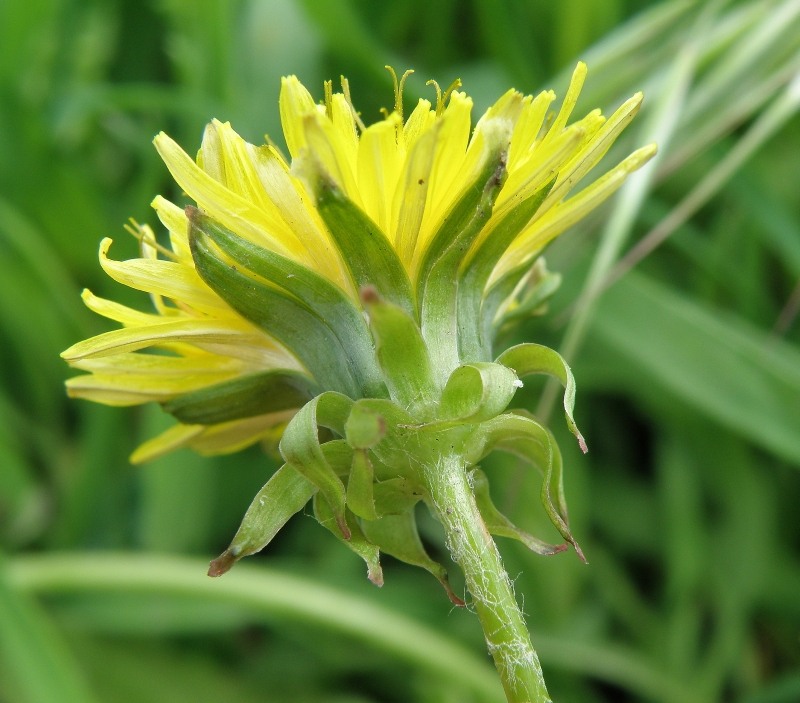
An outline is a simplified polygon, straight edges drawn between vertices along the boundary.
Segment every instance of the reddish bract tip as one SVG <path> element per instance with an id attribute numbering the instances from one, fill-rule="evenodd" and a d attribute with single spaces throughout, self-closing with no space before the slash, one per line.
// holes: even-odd
<path id="1" fill-rule="evenodd" d="M 584 554 L 577 541 L 573 540 L 571 543 L 580 559 L 584 564 L 589 564 Z"/>
<path id="2" fill-rule="evenodd" d="M 361 288 L 359 292 L 361 302 L 366 305 L 380 303 L 380 296 L 377 290 L 374 286 L 369 285 Z"/>
<path id="3" fill-rule="evenodd" d="M 349 541 L 351 538 L 351 532 L 349 527 L 346 522 L 344 515 L 340 515 L 336 517 L 336 521 L 343 538 Z"/>
<path id="4" fill-rule="evenodd" d="M 448 597 L 452 604 L 458 607 L 466 607 L 466 602 L 456 595 L 452 589 L 449 583 L 446 579 L 440 581 L 445 590 Z"/>
<path id="5" fill-rule="evenodd" d="M 569 548 L 569 543 L 563 543 L 556 545 L 552 545 L 551 551 L 546 553 L 547 556 L 553 555 L 561 553 L 565 551 Z"/>
<path id="6" fill-rule="evenodd" d="M 218 557 L 209 563 L 208 576 L 213 577 L 218 577 L 224 574 L 230 570 L 236 561 L 235 556 L 229 551 L 227 550 Z"/>
<path id="7" fill-rule="evenodd" d="M 384 584 L 384 579 L 382 570 L 379 564 L 374 567 L 368 567 L 368 579 L 376 586 L 381 588 Z"/>

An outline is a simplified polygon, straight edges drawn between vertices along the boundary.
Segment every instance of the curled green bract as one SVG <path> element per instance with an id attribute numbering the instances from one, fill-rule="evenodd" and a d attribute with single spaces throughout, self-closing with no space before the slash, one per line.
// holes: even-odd
<path id="1" fill-rule="evenodd" d="M 521 345 L 500 358 L 518 366 L 515 370 L 499 361 L 464 364 L 453 371 L 434 405 L 421 405 L 422 421 L 403 405 L 413 405 L 403 392 L 397 399 L 351 399 L 334 392 L 321 393 L 303 406 L 287 426 L 279 449 L 286 462 L 257 495 L 229 548 L 212 564 L 211 575 L 223 574 L 235 561 L 264 547 L 283 525 L 313 497 L 315 517 L 343 543 L 366 561 L 369 579 L 380 586 L 383 581 L 379 558 L 381 552 L 431 572 L 442 584 L 453 603 L 464 603 L 450 588 L 445 569 L 428 555 L 417 533 L 415 508 L 422 501 L 436 514 L 435 497 L 430 494 L 426 473 L 447 457 L 460 456 L 470 469 L 470 480 L 479 512 L 490 534 L 518 540 L 539 555 L 551 555 L 565 550 L 570 543 L 583 560 L 583 553 L 570 530 L 563 490 L 562 457 L 550 432 L 526 412 L 506 410 L 521 382 L 517 374 L 549 373 L 564 381 L 568 426 L 580 437 L 572 417 L 575 385 L 568 367 L 554 351 L 534 345 Z M 518 528 L 491 501 L 488 477 L 477 464 L 494 450 L 510 452 L 542 472 L 541 504 L 550 520 L 566 542 L 552 545 Z M 370 309 L 379 310 L 381 333 L 408 341 L 411 318 L 394 305 L 375 302 Z M 386 323 L 387 310 L 391 317 L 404 318 L 402 324 Z M 387 372 L 399 373 L 392 361 Z M 321 441 L 321 428 L 326 432 L 327 441 Z M 427 368 L 421 368 L 423 378 L 429 377 Z"/>

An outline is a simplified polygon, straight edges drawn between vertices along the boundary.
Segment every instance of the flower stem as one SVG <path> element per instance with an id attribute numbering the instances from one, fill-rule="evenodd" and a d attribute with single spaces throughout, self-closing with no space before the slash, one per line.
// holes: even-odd
<path id="1" fill-rule="evenodd" d="M 464 572 L 467 587 L 483 629 L 489 651 L 493 658 L 509 703 L 551 703 L 545 684 L 538 657 L 532 645 L 524 619 L 514 596 L 511 583 L 504 568 L 498 551 L 481 517 L 469 482 L 468 467 L 460 455 L 442 455 L 439 460 L 425 469 L 425 480 L 432 507 L 444 528 L 448 547 L 454 560 Z"/>

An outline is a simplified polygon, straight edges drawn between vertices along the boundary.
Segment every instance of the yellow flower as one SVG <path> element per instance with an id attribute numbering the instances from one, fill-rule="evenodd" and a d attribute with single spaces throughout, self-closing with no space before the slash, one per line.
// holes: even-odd
<path id="1" fill-rule="evenodd" d="M 136 450 L 132 461 L 144 461 L 184 445 L 203 453 L 231 452 L 277 433 L 305 402 L 323 390 L 337 390 L 351 397 L 390 396 L 375 359 L 372 340 L 363 321 L 367 286 L 417 319 L 431 353 L 435 376 L 443 381 L 459 363 L 491 360 L 491 327 L 546 244 L 601 203 L 656 152 L 654 146 L 643 147 L 569 199 L 570 192 L 601 159 L 638 110 L 642 97 L 637 93 L 607 119 L 597 110 L 568 125 L 587 70 L 579 63 L 558 113 L 549 112 L 555 96 L 550 90 L 533 97 L 509 90 L 471 127 L 471 98 L 454 89 L 433 104 L 423 99 L 404 120 L 398 82 L 394 112 L 365 127 L 350 102 L 346 81 L 340 94 L 327 87 L 325 102 L 318 104 L 294 76 L 283 79 L 279 108 L 290 161 L 272 145 L 249 145 L 228 124 L 214 120 L 207 128 L 196 161 L 164 133 L 154 143 L 175 180 L 198 208 L 184 210 L 158 196 L 152 204 L 169 234 L 169 247 L 160 247 L 151 229 L 137 226 L 142 257 L 122 262 L 107 258 L 111 240 L 102 241 L 100 264 L 118 282 L 150 294 L 155 312 L 143 313 L 84 292 L 86 306 L 123 327 L 76 344 L 62 354 L 72 366 L 89 373 L 67 381 L 69 395 L 112 405 L 130 405 L 155 401 L 179 419 L 176 426 Z"/>

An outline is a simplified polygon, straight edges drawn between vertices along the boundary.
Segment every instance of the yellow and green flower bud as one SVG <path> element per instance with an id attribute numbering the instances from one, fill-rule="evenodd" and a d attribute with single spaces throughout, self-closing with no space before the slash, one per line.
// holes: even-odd
<path id="1" fill-rule="evenodd" d="M 312 501 L 315 518 L 366 562 L 369 580 L 382 585 L 381 552 L 431 572 L 457 605 L 465 602 L 451 590 L 445 569 L 427 554 L 417 532 L 415 508 L 423 502 L 443 525 L 451 555 L 461 567 L 510 701 L 547 701 L 540 668 L 490 534 L 519 540 L 537 554 L 555 554 L 571 546 L 584 557 L 568 525 L 561 455 L 550 431 L 525 411 L 509 409 L 525 375 L 546 373 L 562 382 L 566 422 L 584 452 L 587 448 L 573 418 L 575 383 L 569 367 L 555 351 L 534 343 L 496 350 L 497 333 L 540 310 L 559 282 L 539 257 L 548 243 L 600 204 L 656 152 L 653 145 L 638 150 L 574 195 L 572 190 L 601 159 L 638 110 L 642 95 L 632 97 L 607 119 L 597 110 L 569 124 L 587 69 L 579 63 L 559 111 L 549 114 L 555 95 L 549 90 L 534 97 L 507 90 L 472 128 L 470 98 L 455 86 L 438 94 L 436 107 L 421 99 L 406 119 L 402 111 L 402 80 L 395 79 L 395 110 L 367 127 L 353 106 L 346 80 L 339 94 L 327 83 L 324 102 L 318 105 L 294 76 L 282 81 L 280 112 L 289 159 L 271 145 L 254 146 L 216 119 L 207 128 L 196 160 L 163 133 L 154 142 L 172 176 L 193 203 L 184 209 L 158 196 L 152 204 L 170 239 L 163 247 L 148 227 L 135 226 L 142 256 L 122 263 L 108 258 L 110 239 L 101 243 L 100 264 L 116 281 L 151 295 L 153 312 L 142 312 L 84 293 L 87 306 L 122 327 L 77 344 L 62 354 L 72 366 L 89 373 L 67 381 L 70 395 L 113 405 L 158 402 L 178 423 L 139 448 L 132 459 L 142 462 L 185 445 L 205 454 L 226 453 L 277 436 L 283 464 L 255 497 L 228 549 L 211 564 L 210 575 L 222 575 L 238 560 L 263 548 L 291 517 Z M 513 452 L 542 472 L 541 506 L 566 543 L 552 546 L 520 530 L 491 502 L 489 478 L 477 464 L 494 450 Z"/>

